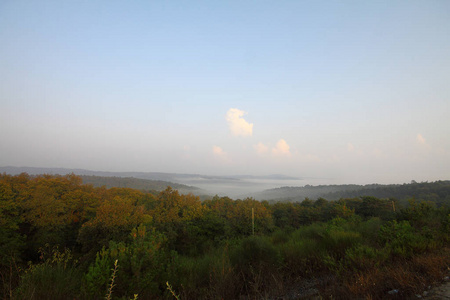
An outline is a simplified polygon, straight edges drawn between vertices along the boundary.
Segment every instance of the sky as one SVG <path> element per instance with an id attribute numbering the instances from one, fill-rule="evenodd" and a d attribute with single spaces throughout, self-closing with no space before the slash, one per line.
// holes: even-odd
<path id="1" fill-rule="evenodd" d="M 0 166 L 62 167 L 106 171 L 170 172 L 215 175 L 257 175 L 282 174 L 307 178 L 326 178 L 331 183 L 397 183 L 450 179 L 450 1 L 145 1 L 42 1 L 0 0 Z"/>

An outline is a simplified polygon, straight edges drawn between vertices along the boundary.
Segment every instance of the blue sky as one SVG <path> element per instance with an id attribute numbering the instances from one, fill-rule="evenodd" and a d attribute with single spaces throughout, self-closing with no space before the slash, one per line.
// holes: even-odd
<path id="1" fill-rule="evenodd" d="M 93 1 L 4 1 L 0 3 L 0 165 L 79 168 L 110 171 L 150 171 L 224 175 L 239 174 L 263 175 L 277 173 L 299 176 L 327 178 L 334 183 L 396 183 L 450 178 L 450 1 Z"/>

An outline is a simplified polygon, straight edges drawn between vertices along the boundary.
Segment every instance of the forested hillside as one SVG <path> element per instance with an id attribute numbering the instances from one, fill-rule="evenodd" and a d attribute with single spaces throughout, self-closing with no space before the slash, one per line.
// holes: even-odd
<path id="1" fill-rule="evenodd" d="M 87 184 L 91 184 L 95 187 L 99 187 L 104 186 L 107 188 L 118 187 L 129 188 L 147 191 L 161 191 L 165 189 L 169 186 L 177 190 L 181 193 L 191 193 L 198 194 L 202 193 L 201 189 L 194 187 L 186 185 L 170 182 L 158 180 L 152 180 L 142 179 L 131 177 L 113 177 L 81 175 L 83 183 Z"/>
<path id="2" fill-rule="evenodd" d="M 168 182 L 172 182 L 176 181 L 176 178 L 193 177 L 200 176 L 195 174 L 177 174 L 173 173 L 151 172 L 115 172 L 97 171 L 82 169 L 54 168 L 47 168 L 23 167 L 5 166 L 7 167 L 0 167 L 0 173 L 4 173 L 14 175 L 18 175 L 22 173 L 26 173 L 30 175 L 48 174 L 53 175 L 74 174 L 78 176 L 87 176 L 110 177 L 127 178 L 131 177 L 140 179 L 162 181 Z"/>
<path id="3" fill-rule="evenodd" d="M 393 199 L 369 197 L 350 198 L 331 201 L 321 198 L 315 201 L 307 199 L 297 203 L 257 201 L 251 198 L 239 200 L 216 196 L 202 202 L 197 196 L 180 194 L 176 189 L 168 188 L 156 194 L 128 188 L 109 188 L 83 184 L 81 177 L 73 175 L 59 176 L 22 174 L 15 176 L 3 174 L 0 178 L 0 260 L 1 297 L 5 299 L 96 299 L 108 297 L 112 299 L 173 299 L 175 294 L 179 299 L 238 299 L 273 298 L 295 299 L 310 295 L 314 295 L 336 299 L 367 298 L 375 299 L 387 297 L 389 291 L 396 290 L 395 297 L 404 298 L 421 292 L 424 287 L 440 280 L 450 264 L 450 210 L 448 201 L 440 202 L 440 208 L 432 201 L 424 202 L 411 199 L 405 205 Z"/>
<path id="4" fill-rule="evenodd" d="M 380 198 L 393 198 L 397 200 L 404 201 L 413 198 L 419 201 L 431 201 L 439 205 L 450 201 L 450 181 L 438 181 L 434 182 L 420 182 L 422 183 L 413 182 L 409 184 L 395 185 L 382 185 L 378 184 L 364 185 L 325 185 L 315 186 L 307 185 L 303 187 L 283 187 L 264 191 L 255 195 L 256 197 L 268 200 L 285 201 L 301 201 L 307 198 L 316 199 L 322 197 L 328 200 L 338 200 L 344 198 L 351 198 L 369 196 Z"/>

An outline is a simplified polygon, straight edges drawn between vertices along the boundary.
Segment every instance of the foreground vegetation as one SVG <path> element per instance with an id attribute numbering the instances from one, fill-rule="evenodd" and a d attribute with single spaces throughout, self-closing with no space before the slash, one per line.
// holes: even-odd
<path id="1" fill-rule="evenodd" d="M 74 175 L 60 176 L 43 175 L 34 177 L 24 174 L 13 176 L 2 174 L 0 178 L 0 252 L 1 297 L 6 299 L 96 299 L 108 297 L 114 299 L 234 299 L 241 298 L 274 299 L 278 297 L 293 299 L 317 293 L 326 299 L 405 297 L 419 293 L 427 286 L 443 277 L 450 263 L 450 203 L 417 202 L 412 199 L 407 204 L 391 199 L 361 197 L 330 202 L 322 198 L 313 201 L 308 199 L 298 203 L 270 203 L 251 199 L 233 200 L 227 197 L 217 197 L 201 202 L 197 196 L 181 195 L 170 187 L 159 193 L 151 193 L 125 188 L 105 188 L 82 184 L 81 178 Z"/>

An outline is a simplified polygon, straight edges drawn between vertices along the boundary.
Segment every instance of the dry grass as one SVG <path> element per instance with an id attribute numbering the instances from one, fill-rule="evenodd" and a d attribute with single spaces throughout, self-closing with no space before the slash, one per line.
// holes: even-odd
<path id="1" fill-rule="evenodd" d="M 450 249 L 446 248 L 438 252 L 424 254 L 414 257 L 410 260 L 398 260 L 382 266 L 374 267 L 368 270 L 344 274 L 331 285 L 322 289 L 322 295 L 333 295 L 333 299 L 351 299 L 355 298 L 370 299 L 385 299 L 391 297 L 396 298 L 402 298 L 409 297 L 415 294 L 420 294 L 425 290 L 427 286 L 432 285 L 440 281 L 446 274 L 450 265 Z M 388 292 L 395 289 L 399 292 L 394 296 L 389 295 Z"/>
<path id="2" fill-rule="evenodd" d="M 110 300 L 112 296 L 112 292 L 115 285 L 114 282 L 115 280 L 118 267 L 118 260 L 115 260 L 114 267 L 112 270 L 113 272 L 111 276 L 111 282 L 108 288 L 108 291 L 105 298 L 108 300 Z"/>

